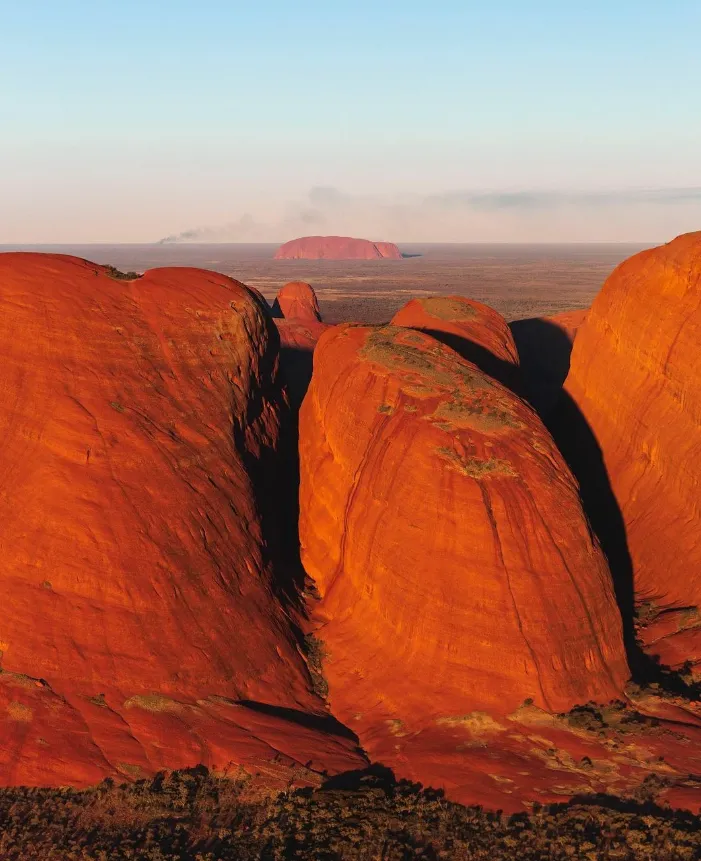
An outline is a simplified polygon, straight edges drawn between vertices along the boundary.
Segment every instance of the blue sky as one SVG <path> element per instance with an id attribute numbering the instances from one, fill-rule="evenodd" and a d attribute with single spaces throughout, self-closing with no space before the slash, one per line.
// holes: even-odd
<path id="1" fill-rule="evenodd" d="M 370 228 L 396 240 L 663 239 L 676 232 L 701 226 L 701 193 L 663 202 L 630 200 L 629 189 L 701 189 L 701 3 L 695 2 L 461 2 L 278 2 L 114 0 L 0 0 L 0 242 L 65 241 L 147 241 L 199 227 L 209 238 L 284 240 L 307 224 L 317 232 Z M 472 193 L 524 193 L 519 206 L 479 208 L 469 203 Z M 316 188 L 337 190 L 334 205 L 319 205 Z M 452 199 L 447 211 L 435 201 Z"/>

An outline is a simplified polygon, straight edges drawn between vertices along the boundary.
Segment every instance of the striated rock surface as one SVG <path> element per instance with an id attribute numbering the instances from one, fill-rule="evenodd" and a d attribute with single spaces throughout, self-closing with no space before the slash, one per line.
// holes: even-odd
<path id="1" fill-rule="evenodd" d="M 557 405 L 561 391 L 568 373 L 572 346 L 578 330 L 587 317 L 588 308 L 545 317 L 531 318 L 513 321 L 510 326 L 519 355 L 524 395 L 544 419 L 548 419 Z"/>
<path id="2" fill-rule="evenodd" d="M 292 240 L 282 245 L 275 253 L 275 259 L 301 259 L 350 260 L 401 259 L 401 253 L 395 244 L 386 242 L 373 242 L 369 240 L 349 237 L 329 236 L 309 236 Z"/>
<path id="3" fill-rule="evenodd" d="M 273 317 L 308 323 L 321 322 L 321 316 L 317 296 L 311 285 L 303 281 L 288 282 L 279 291 L 273 305 Z"/>
<path id="4" fill-rule="evenodd" d="M 595 519 L 607 491 L 612 492 L 618 510 L 598 525 L 603 543 L 610 546 L 621 591 L 630 589 L 630 599 L 645 613 L 640 636 L 663 662 L 679 667 L 687 658 L 697 663 L 701 658 L 701 380 L 699 376 L 699 345 L 701 341 L 701 232 L 682 236 L 666 245 L 637 254 L 617 267 L 598 295 L 575 341 L 565 389 L 570 400 L 568 422 L 562 427 Z"/>
<path id="5" fill-rule="evenodd" d="M 435 728 L 476 710 L 493 715 L 509 714 L 527 699 L 547 711 L 560 711 L 587 700 L 605 701 L 620 694 L 628 676 L 619 615 L 607 566 L 582 513 L 576 484 L 537 415 L 516 396 L 427 334 L 399 327 L 374 328 L 344 325 L 323 334 L 316 348 L 313 379 L 300 413 L 300 534 L 303 564 L 319 590 L 313 616 L 328 659 L 324 662 L 333 713 L 356 730 L 370 753 L 392 727 L 408 734 Z"/>
<path id="6" fill-rule="evenodd" d="M 701 800 L 701 709 L 697 703 L 624 686 L 629 675 L 609 570 L 584 518 L 575 481 L 540 420 L 520 399 L 429 336 L 406 328 L 341 326 L 323 334 L 317 347 L 313 380 L 301 411 L 301 539 L 304 564 L 319 590 L 312 621 L 333 713 L 356 732 L 371 758 L 393 768 L 397 776 L 445 789 L 452 799 L 514 812 L 533 802 L 552 803 L 583 792 L 645 797 L 698 810 Z"/>
<path id="7" fill-rule="evenodd" d="M 244 286 L 212 271 L 157 269 L 134 281 L 115 280 L 104 267 L 58 255 L 4 254 L 0 256 L 0 436 L 0 540 L 3 566 L 0 575 L 0 721 L 3 737 L 0 783 L 91 783 L 107 775 L 131 777 L 201 762 L 222 769 L 242 764 L 288 780 L 290 773 L 343 769 L 363 761 L 347 731 L 323 715 L 272 566 L 277 554 L 266 525 L 279 432 L 276 334 L 262 301 Z"/>
<path id="8" fill-rule="evenodd" d="M 392 319 L 392 325 L 408 327 L 426 332 L 449 346 L 466 359 L 472 362 L 488 375 L 498 380 L 511 389 L 519 388 L 518 352 L 508 325 L 500 314 L 488 306 L 474 300 L 459 296 L 437 296 L 410 300 Z"/>
<path id="9" fill-rule="evenodd" d="M 585 704 L 557 716 L 526 702 L 507 715 L 493 715 L 481 710 L 445 717 L 417 731 L 400 719 L 391 720 L 384 726 L 370 723 L 373 705 L 358 710 L 351 724 L 367 734 L 367 744 L 378 761 L 390 764 L 398 776 L 444 789 L 449 798 L 468 804 L 478 804 L 508 812 L 522 810 L 534 802 L 543 804 L 560 803 L 573 796 L 598 794 L 653 799 L 657 802 L 696 811 L 701 810 L 701 712 L 696 703 L 677 702 L 646 693 L 628 700 L 618 700 L 605 705 Z"/>

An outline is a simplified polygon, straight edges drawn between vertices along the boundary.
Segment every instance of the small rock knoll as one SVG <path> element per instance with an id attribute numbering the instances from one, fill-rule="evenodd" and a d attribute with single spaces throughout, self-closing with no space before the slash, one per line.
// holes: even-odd
<path id="1" fill-rule="evenodd" d="M 280 318 L 307 323 L 320 322 L 321 318 L 317 296 L 311 285 L 301 281 L 296 281 L 285 284 L 278 293 L 273 305 L 272 311 L 275 318 Z"/>

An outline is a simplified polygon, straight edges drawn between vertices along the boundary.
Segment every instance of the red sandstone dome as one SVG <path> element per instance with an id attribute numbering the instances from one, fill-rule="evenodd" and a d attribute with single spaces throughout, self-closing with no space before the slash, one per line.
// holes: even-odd
<path id="1" fill-rule="evenodd" d="M 114 280 L 103 267 L 78 259 L 54 255 L 0 254 L 0 368 L 2 453 L 0 619 L 0 783 L 87 784 L 106 776 L 125 777 L 202 763 L 224 769 L 238 763 L 282 774 L 307 763 L 316 771 L 354 767 L 364 761 L 344 735 L 318 732 L 293 718 L 302 712 L 326 714 L 315 693 L 282 595 L 275 543 L 262 518 L 271 497 L 279 432 L 276 334 L 261 300 L 240 283 L 209 271 L 161 268 L 129 282 Z"/>
<path id="2" fill-rule="evenodd" d="M 301 281 L 296 281 L 285 284 L 279 291 L 273 305 L 273 316 L 306 323 L 311 322 L 321 322 L 321 316 L 317 296 L 311 285 Z"/>
<path id="3" fill-rule="evenodd" d="M 349 260 L 402 259 L 402 255 L 396 245 L 386 242 L 373 242 L 369 240 L 348 237 L 330 236 L 310 236 L 296 239 L 283 244 L 275 253 L 275 259 L 302 259 Z"/>
<path id="4" fill-rule="evenodd" d="M 518 397 L 427 334 L 400 327 L 374 328 L 346 325 L 325 332 L 316 347 L 313 379 L 300 413 L 300 535 L 303 563 L 321 596 L 312 609 L 316 635 L 321 641 L 332 712 L 356 732 L 368 753 L 413 780 L 448 787 L 459 800 L 504 803 L 504 789 L 481 770 L 522 786 L 520 798 L 531 797 L 539 766 L 530 761 L 532 742 L 519 741 L 519 708 L 526 700 L 543 713 L 565 711 L 575 704 L 619 698 L 629 675 L 609 570 L 583 514 L 575 481 L 537 415 Z M 471 740 L 485 751 L 483 760 L 459 752 Z M 531 775 L 525 788 L 519 770 Z M 543 774 L 543 787 L 555 778 Z"/>
<path id="5" fill-rule="evenodd" d="M 474 300 L 459 296 L 436 296 L 410 300 L 392 319 L 392 325 L 408 327 L 426 332 L 454 349 L 464 358 L 473 362 L 487 374 L 513 389 L 519 386 L 518 352 L 508 325 L 503 317 L 492 308 Z"/>
<path id="6" fill-rule="evenodd" d="M 600 292 L 575 340 L 566 387 L 584 432 L 592 436 L 605 481 L 610 483 L 620 514 L 619 557 L 622 578 L 631 578 L 643 628 L 640 634 L 651 652 L 660 656 L 663 663 L 679 666 L 686 661 L 701 662 L 701 378 L 699 374 L 699 346 L 701 342 L 701 232 L 679 237 L 666 245 L 637 254 L 617 267 Z M 592 473 L 591 461 L 581 463 L 583 483 Z M 577 431 L 570 423 L 562 429 L 568 437 Z M 591 503 L 601 505 L 595 495 Z"/>
<path id="7" fill-rule="evenodd" d="M 582 513 L 576 484 L 539 418 L 519 398 L 428 335 L 399 327 L 372 328 L 346 325 L 327 331 L 317 344 L 312 382 L 300 415 L 301 503 L 300 532 L 303 561 L 321 596 L 313 611 L 330 658 L 326 665 L 334 714 L 353 725 L 353 714 L 369 711 L 373 724 L 397 720 L 410 731 L 477 709 L 496 714 L 509 713 L 527 698 L 547 710 L 558 711 L 588 700 L 607 700 L 620 694 L 628 675 L 619 615 L 607 566 Z"/>

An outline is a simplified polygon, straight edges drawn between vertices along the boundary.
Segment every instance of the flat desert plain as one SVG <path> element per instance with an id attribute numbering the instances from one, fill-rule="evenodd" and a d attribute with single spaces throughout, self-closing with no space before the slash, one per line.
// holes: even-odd
<path id="1" fill-rule="evenodd" d="M 592 244 L 548 245 L 472 244 L 427 245 L 400 243 L 403 260 L 340 261 L 272 260 L 277 245 L 263 244 L 102 244 L 59 246 L 0 246 L 0 251 L 33 250 L 71 254 L 126 271 L 141 271 L 158 266 L 194 266 L 222 272 L 259 289 L 271 302 L 281 286 L 292 279 L 310 282 L 317 293 L 325 322 L 336 323 L 349 320 L 368 323 L 386 322 L 411 297 L 445 294 L 459 294 L 482 301 L 512 320 L 588 307 L 604 281 L 617 264 L 646 246 L 642 244 Z"/>

